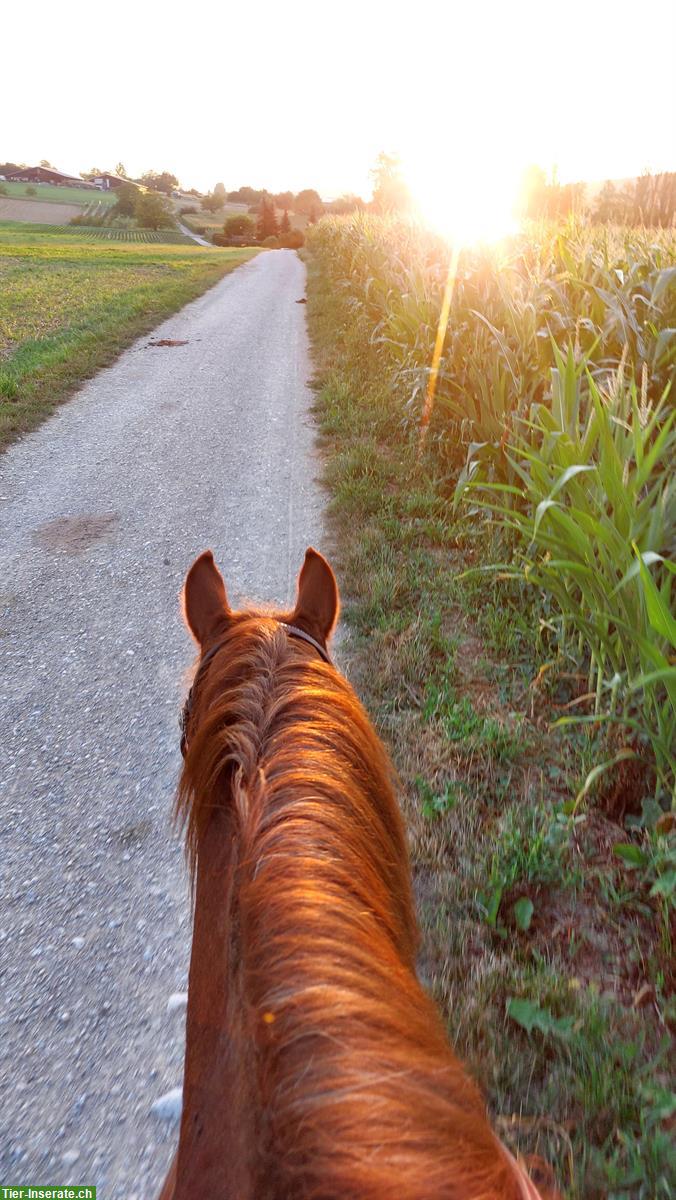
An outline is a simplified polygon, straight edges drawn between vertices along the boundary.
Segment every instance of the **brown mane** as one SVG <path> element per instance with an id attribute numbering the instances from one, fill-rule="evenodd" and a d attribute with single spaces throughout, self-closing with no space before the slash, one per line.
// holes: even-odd
<path id="1" fill-rule="evenodd" d="M 190 723 L 190 740 L 176 803 L 196 880 L 195 931 L 191 969 L 184 1106 L 175 1197 L 197 1195 L 189 1161 L 200 1154 L 210 1181 L 202 1192 L 213 1200 L 493 1200 L 517 1200 L 523 1194 L 510 1163 L 489 1128 L 480 1094 L 451 1052 L 439 1014 L 415 976 L 416 929 L 407 852 L 389 760 L 349 684 L 308 645 L 290 638 L 270 615 L 231 614 L 213 630 L 210 644 L 220 646 L 197 683 Z M 228 1082 L 222 1098 L 202 1076 L 221 1052 Z M 222 1193 L 214 1182 L 218 1172 L 204 1146 L 211 1135 L 228 1161 Z M 228 932 L 220 960 L 208 936 L 215 920 Z M 223 911 L 213 909 L 214 880 L 218 880 Z M 203 1114 L 217 1108 L 211 1124 Z"/>

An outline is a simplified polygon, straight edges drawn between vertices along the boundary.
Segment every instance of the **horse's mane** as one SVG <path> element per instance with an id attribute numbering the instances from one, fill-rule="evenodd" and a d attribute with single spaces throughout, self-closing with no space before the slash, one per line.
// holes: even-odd
<path id="1" fill-rule="evenodd" d="M 266 615 L 235 614 L 212 638 L 221 645 L 196 686 L 187 756 L 177 798 L 177 814 L 186 826 L 186 844 L 194 873 L 216 809 L 226 814 L 233 841 L 230 926 L 238 938 L 231 982 L 243 1007 L 259 1132 L 253 1196 L 311 1200 L 518 1200 L 519 1186 L 488 1125 L 481 1096 L 450 1050 L 438 1012 L 415 978 L 416 927 L 406 846 L 390 762 L 349 684 L 304 643 L 290 640 L 277 621 Z"/>

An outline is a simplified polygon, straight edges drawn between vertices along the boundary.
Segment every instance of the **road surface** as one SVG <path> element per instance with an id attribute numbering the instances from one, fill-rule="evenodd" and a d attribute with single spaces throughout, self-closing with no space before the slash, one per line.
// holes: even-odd
<path id="1" fill-rule="evenodd" d="M 95 1183 L 100 1200 L 153 1200 L 177 1139 L 177 1125 L 151 1111 L 156 1100 L 181 1084 L 190 918 L 182 849 L 169 821 L 179 763 L 177 716 L 193 651 L 178 614 L 178 595 L 189 563 L 204 547 L 213 547 L 235 603 L 245 594 L 287 603 L 307 544 L 322 545 L 322 515 L 311 421 L 304 297 L 304 267 L 293 251 L 260 254 L 137 343 L 88 383 L 43 426 L 0 458 L 0 997 L 0 1184 Z"/>

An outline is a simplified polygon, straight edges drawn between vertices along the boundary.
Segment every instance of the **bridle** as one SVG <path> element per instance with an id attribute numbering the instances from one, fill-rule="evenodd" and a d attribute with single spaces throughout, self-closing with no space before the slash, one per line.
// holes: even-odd
<path id="1" fill-rule="evenodd" d="M 226 642 L 220 641 L 203 656 L 200 662 L 194 679 L 179 717 L 179 726 L 181 733 L 180 747 L 182 756 L 186 757 L 188 745 L 187 733 L 194 701 L 194 691 L 207 665 Z M 325 647 L 308 633 L 304 630 L 294 625 L 279 621 L 280 626 L 290 637 L 305 641 L 312 646 L 326 663 L 333 665 L 330 657 Z"/>

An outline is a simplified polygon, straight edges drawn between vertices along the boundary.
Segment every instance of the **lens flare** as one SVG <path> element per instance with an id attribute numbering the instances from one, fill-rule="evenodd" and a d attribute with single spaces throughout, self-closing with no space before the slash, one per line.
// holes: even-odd
<path id="1" fill-rule="evenodd" d="M 452 243 L 462 246 L 495 242 L 515 232 L 519 226 L 516 216 L 520 179 L 514 168 L 489 172 L 485 166 L 474 166 L 461 173 L 457 168 L 427 163 L 407 165 L 406 175 L 417 210 L 422 220 Z"/>

